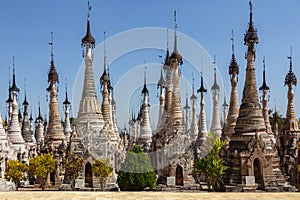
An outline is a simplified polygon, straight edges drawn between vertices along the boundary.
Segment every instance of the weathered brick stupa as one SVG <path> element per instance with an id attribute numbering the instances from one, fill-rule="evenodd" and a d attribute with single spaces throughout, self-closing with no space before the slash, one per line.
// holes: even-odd
<path id="1" fill-rule="evenodd" d="M 249 26 L 244 38 L 244 44 L 248 46 L 247 53 L 247 61 L 246 74 L 242 98 L 242 102 L 240 106 L 239 114 L 234 132 L 230 138 L 229 147 L 226 153 L 226 159 L 228 163 L 227 177 L 225 179 L 226 186 L 225 187 L 227 191 L 241 191 L 256 190 L 256 189 L 268 191 L 282 191 L 286 190 L 293 191 L 295 188 L 287 184 L 285 178 L 282 174 L 276 161 L 278 158 L 276 151 L 276 146 L 272 144 L 272 139 L 266 131 L 266 126 L 261 107 L 259 103 L 258 94 L 256 83 L 255 64 L 254 66 L 255 56 L 255 46 L 258 42 L 258 36 L 252 20 L 252 4 L 250 0 L 250 19 Z"/>

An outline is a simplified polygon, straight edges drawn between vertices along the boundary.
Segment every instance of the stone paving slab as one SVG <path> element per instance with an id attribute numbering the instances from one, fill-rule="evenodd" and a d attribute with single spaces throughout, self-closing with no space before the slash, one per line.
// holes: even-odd
<path id="1" fill-rule="evenodd" d="M 180 199 L 189 200 L 203 199 L 208 200 L 241 200 L 273 200 L 277 199 L 286 200 L 300 200 L 300 193 L 215 193 L 193 192 L 74 192 L 40 191 L 15 191 L 13 192 L 0 192 L 0 200 L 107 200 L 112 199 L 133 200 L 137 199 L 142 200 L 170 200 L 182 200 Z"/>

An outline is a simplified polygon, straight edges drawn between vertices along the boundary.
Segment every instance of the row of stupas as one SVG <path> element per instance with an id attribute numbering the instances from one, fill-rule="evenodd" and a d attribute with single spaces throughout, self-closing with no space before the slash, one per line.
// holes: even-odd
<path id="1" fill-rule="evenodd" d="M 295 191 L 295 187 L 298 187 L 297 166 L 297 142 L 299 141 L 300 131 L 295 115 L 293 100 L 294 96 L 293 89 L 297 82 L 296 77 L 292 70 L 292 54 L 290 58 L 290 69 L 285 78 L 284 85 L 288 87 L 288 102 L 285 120 L 282 130 L 279 130 L 275 116 L 273 127 L 271 126 L 268 112 L 269 88 L 266 81 L 265 59 L 263 63 L 263 77 L 262 86 L 258 88 L 262 93 L 262 105 L 260 104 L 256 79 L 255 59 L 256 55 L 255 46 L 258 42 L 258 35 L 253 22 L 252 3 L 250 0 L 250 22 L 244 38 L 244 44 L 248 47 L 246 56 L 247 62 L 245 82 L 240 107 L 237 89 L 239 70 L 239 66 L 235 58 L 233 36 L 232 37 L 232 56 L 229 69 L 231 88 L 229 107 L 228 113 L 226 113 L 227 103 L 225 98 L 223 105 L 220 105 L 220 88 L 217 82 L 215 58 L 213 63 L 214 69 L 214 82 L 211 88 L 212 96 L 212 115 L 210 131 L 214 135 L 228 142 L 221 153 L 228 168 L 224 177 L 224 191 L 252 191 L 256 189 L 270 191 Z M 188 93 L 186 97 L 185 105 L 181 104 L 179 87 L 180 77 L 178 70 L 179 66 L 183 64 L 183 59 L 177 48 L 176 21 L 176 12 L 175 15 L 174 50 L 170 56 L 168 47 L 158 83 L 159 93 L 159 106 L 158 121 L 156 130 L 152 130 L 152 135 L 148 134 L 151 129 L 147 122 L 146 124 L 149 131 L 145 134 L 143 122 L 148 120 L 148 111 L 143 105 L 137 118 L 133 117 L 129 122 L 130 126 L 129 133 L 131 138 L 129 142 L 129 148 L 135 144 L 143 145 L 145 151 L 149 152 L 149 156 L 158 175 L 158 184 L 188 185 L 195 181 L 192 176 L 192 168 L 194 160 L 207 155 L 208 137 L 204 96 L 207 91 L 203 82 L 203 73 L 201 79 L 200 87 L 197 91 L 200 95 L 200 112 L 196 114 L 197 108 L 197 99 L 193 82 L 193 92 L 190 98 L 192 110 L 191 119 L 189 119 Z M 139 136 L 148 137 L 146 144 L 140 142 Z M 223 107 L 222 119 L 221 121 L 219 106 Z M 145 90 L 149 93 L 144 82 L 143 94 Z"/>
<path id="2" fill-rule="evenodd" d="M 9 88 L 9 97 L 7 101 L 8 107 L 8 114 L 5 130 L 2 124 L 0 124 L 1 156 L 1 177 L 4 177 L 5 167 L 7 160 L 16 159 L 28 163 L 29 159 L 37 155 L 49 152 L 56 161 L 56 170 L 49 177 L 47 181 L 48 187 L 60 187 L 63 179 L 66 184 L 69 182 L 64 177 L 65 170 L 62 165 L 65 159 L 65 151 L 70 150 L 84 158 L 86 162 L 80 177 L 82 185 L 79 187 L 98 187 L 99 182 L 93 176 L 91 169 L 91 165 L 94 160 L 101 158 L 107 158 L 117 172 L 121 163 L 125 157 L 124 138 L 121 138 L 118 132 L 116 117 L 116 103 L 113 96 L 113 89 L 110 82 L 110 76 L 107 72 L 106 59 L 104 55 L 104 70 L 100 79 L 100 83 L 102 88 L 102 103 L 100 107 L 98 96 L 96 94 L 93 67 L 93 57 L 92 50 L 95 46 L 95 40 L 91 34 L 90 21 L 90 4 L 89 7 L 86 35 L 82 40 L 82 45 L 85 49 L 85 67 L 84 82 L 78 115 L 71 124 L 70 108 L 70 104 L 66 87 L 66 97 L 63 103 L 64 107 L 64 120 L 62 123 L 59 108 L 59 103 L 57 97 L 59 78 L 58 72 L 54 62 L 53 41 L 53 37 L 51 32 L 51 55 L 50 68 L 48 74 L 49 109 L 49 120 L 43 119 L 40 106 L 34 127 L 34 120 L 31 113 L 29 118 L 28 109 L 29 103 L 25 92 L 25 98 L 23 104 L 23 115 L 18 107 L 17 96 L 20 90 L 16 85 L 15 67 L 13 63 L 13 74 L 12 83 Z M 109 178 L 108 182 L 113 188 L 116 183 L 115 171 Z"/>
<path id="3" fill-rule="evenodd" d="M 247 60 L 246 75 L 241 103 L 240 106 L 237 90 L 239 67 L 235 57 L 234 45 L 232 41 L 232 55 L 229 70 L 231 89 L 228 113 L 226 115 L 226 98 L 220 106 L 220 87 L 217 82 L 216 69 L 216 58 L 213 62 L 214 72 L 214 81 L 211 87 L 212 97 L 212 117 L 209 132 L 206 125 L 205 100 L 206 89 L 204 82 L 205 77 L 201 73 L 199 90 L 196 90 L 194 80 L 192 86 L 192 94 L 189 99 L 187 93 L 184 106 L 181 101 L 179 88 L 181 74 L 179 68 L 183 63 L 184 59 L 180 54 L 178 49 L 176 11 L 174 15 L 175 28 L 174 33 L 174 48 L 171 55 L 167 44 L 165 61 L 161 68 L 160 77 L 158 81 L 159 95 L 159 106 L 158 121 L 156 129 L 150 126 L 149 106 L 147 79 L 145 69 L 143 88 L 141 92 L 143 97 L 142 103 L 137 118 L 132 114 L 129 124 L 129 131 L 125 129 L 119 134 L 116 117 L 116 104 L 106 61 L 106 50 L 104 44 L 104 60 L 103 73 L 100 78 L 102 97 L 101 105 L 96 94 L 93 66 L 93 50 L 97 44 L 91 32 L 90 9 L 89 5 L 86 34 L 81 42 L 84 49 L 85 68 L 83 89 L 77 118 L 71 124 L 70 117 L 70 104 L 66 89 L 66 98 L 64 102 L 65 119 L 62 124 L 57 99 L 57 84 L 59 80 L 57 69 L 54 64 L 53 39 L 50 44 L 52 48 L 47 90 L 50 94 L 49 103 L 49 117 L 48 121 L 42 117 L 40 106 L 34 127 L 32 113 L 28 119 L 28 104 L 25 92 L 23 117 L 21 121 L 17 100 L 19 89 L 16 85 L 14 66 L 12 83 L 9 90 L 7 127 L 3 128 L 0 123 L 1 155 L 1 173 L 3 178 L 6 161 L 10 159 L 18 159 L 26 162 L 35 155 L 48 152 L 52 154 L 56 161 L 56 170 L 49 175 L 48 183 L 58 187 L 62 182 L 68 185 L 68 180 L 63 177 L 64 149 L 68 149 L 83 157 L 85 161 L 83 170 L 78 178 L 76 187 L 81 188 L 100 186 L 91 169 L 93 160 L 100 158 L 108 158 L 114 168 L 114 173 L 108 178 L 108 185 L 115 187 L 116 176 L 127 153 L 134 145 L 140 145 L 148 155 L 155 171 L 158 176 L 157 183 L 167 185 L 190 186 L 201 180 L 195 180 L 193 173 L 193 165 L 196 159 L 203 157 L 209 152 L 210 138 L 213 135 L 227 141 L 226 145 L 220 153 L 229 169 L 223 177 L 224 181 L 224 191 L 247 191 L 256 189 L 270 191 L 294 191 L 298 185 L 297 174 L 297 144 L 300 132 L 295 115 L 293 86 L 298 82 L 292 70 L 292 54 L 290 58 L 290 69 L 285 78 L 284 84 L 288 87 L 288 103 L 285 121 L 282 130 L 278 130 L 278 124 L 271 126 L 268 111 L 268 95 L 269 87 L 266 81 L 265 62 L 263 73 L 263 83 L 259 89 L 262 93 L 262 106 L 260 105 L 256 80 L 255 57 L 255 46 L 258 42 L 258 35 L 253 23 L 252 4 L 250 0 L 250 19 L 249 26 L 244 39 L 244 43 L 247 47 Z M 223 107 L 222 119 L 219 107 Z M 199 103 L 196 93 L 200 94 Z M 197 105 L 200 106 L 197 114 Z M 192 113 L 190 118 L 190 108 Z"/>

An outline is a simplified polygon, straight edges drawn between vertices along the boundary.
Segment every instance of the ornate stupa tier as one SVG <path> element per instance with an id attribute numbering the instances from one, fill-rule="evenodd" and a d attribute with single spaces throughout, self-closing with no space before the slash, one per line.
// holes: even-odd
<path id="1" fill-rule="evenodd" d="M 180 95 L 179 88 L 180 82 L 179 69 L 179 65 L 183 65 L 183 59 L 179 52 L 177 48 L 177 35 L 176 28 L 177 30 L 176 15 L 176 11 L 174 11 L 174 20 L 175 24 L 174 35 L 174 49 L 170 57 L 171 68 L 173 69 L 173 75 L 172 79 L 173 89 L 172 94 L 171 117 L 173 125 L 176 125 L 177 128 L 181 127 L 182 123 L 182 113 Z"/>
<path id="2" fill-rule="evenodd" d="M 87 47 L 87 50 L 85 58 L 85 65 L 86 63 L 84 78 L 84 83 L 82 93 L 82 97 L 80 103 L 78 115 L 78 119 L 77 119 L 76 123 L 85 123 L 89 121 L 94 121 L 99 125 L 103 126 L 103 118 L 98 98 L 96 94 L 94 79 L 94 75 L 92 65 L 92 56 L 91 49 Z"/>
<path id="3" fill-rule="evenodd" d="M 173 79 L 173 85 L 172 100 L 172 104 L 171 111 L 172 115 L 171 117 L 172 119 L 172 123 L 177 126 L 180 126 L 182 123 L 182 113 L 180 97 L 179 86 L 179 81 L 178 66 L 177 62 L 174 62 L 173 65 L 174 70 Z"/>
<path id="4" fill-rule="evenodd" d="M 18 105 L 16 99 L 16 91 L 13 91 L 13 95 L 12 112 L 12 117 L 10 122 L 8 126 L 8 135 L 10 140 L 12 144 L 16 149 L 17 151 L 20 146 L 22 149 L 22 151 L 25 147 L 25 142 L 22 136 L 21 130 L 19 122 L 18 113 Z"/>
<path id="5" fill-rule="evenodd" d="M 111 90 L 110 79 L 108 72 L 107 74 L 106 65 L 106 58 L 105 39 L 105 31 L 104 34 L 104 66 L 103 73 L 100 79 L 100 83 L 102 88 L 103 88 L 102 95 L 102 108 L 101 106 L 103 118 L 104 122 L 109 123 L 112 125 L 111 113 L 110 96 L 110 88 Z"/>
<path id="6" fill-rule="evenodd" d="M 36 123 L 35 132 L 36 141 L 38 146 L 44 143 L 45 138 L 44 137 L 44 123 L 41 113 L 40 104 L 39 106 L 39 113 L 37 118 L 35 122 Z"/>
<path id="7" fill-rule="evenodd" d="M 32 142 L 32 130 L 30 130 L 28 114 L 28 111 L 27 111 L 29 103 L 27 102 L 26 93 L 25 94 L 25 98 L 23 103 L 24 109 L 23 116 L 22 127 L 21 132 L 22 130 L 22 135 L 26 143 L 27 142 Z"/>
<path id="8" fill-rule="evenodd" d="M 259 101 L 257 87 L 256 83 L 255 64 L 254 65 L 255 59 L 255 46 L 258 42 L 258 38 L 257 33 L 254 27 L 252 19 L 252 3 L 251 6 L 250 17 L 250 21 L 248 30 L 245 35 L 244 40 L 246 45 L 248 46 L 247 57 L 246 77 L 243 91 L 242 102 L 240 106 L 239 116 L 236 123 L 235 132 L 236 134 L 249 133 L 253 133 L 253 136 L 257 130 L 265 131 L 265 124 L 264 119 L 262 115 L 261 108 Z"/>
<path id="9" fill-rule="evenodd" d="M 148 98 L 149 92 L 146 86 L 146 73 L 145 71 L 144 86 L 142 92 L 143 96 L 142 115 L 142 119 L 140 129 L 139 139 L 139 143 L 144 145 L 144 150 L 149 150 L 151 141 L 152 141 L 152 131 L 150 126 L 149 113 L 148 106 L 149 108 Z"/>
<path id="10" fill-rule="evenodd" d="M 17 96 L 17 92 L 19 92 L 19 88 L 16 86 L 15 73 L 14 62 L 13 65 L 13 76 L 12 85 L 10 88 L 10 92 L 12 95 L 12 100 L 13 100 L 11 104 L 12 108 L 11 119 L 8 125 L 8 135 L 10 140 L 12 144 L 16 150 L 19 150 L 20 147 L 22 151 L 23 151 L 25 147 L 25 142 L 22 136 L 19 120 L 18 109 Z"/>
<path id="11" fill-rule="evenodd" d="M 95 46 L 95 40 L 92 35 L 91 33 L 90 26 L 90 12 L 91 8 L 89 4 L 88 6 L 88 10 L 87 31 L 85 36 L 82 40 L 82 46 L 84 46 L 86 50 L 85 55 L 85 67 L 84 82 L 80 104 L 79 108 L 78 117 L 76 123 L 77 124 L 82 124 L 84 127 L 86 123 L 91 122 L 92 124 L 103 127 L 103 123 L 104 124 L 100 106 L 99 101 L 96 94 L 95 86 L 93 69 L 92 64 L 93 61 L 92 50 Z"/>
<path id="12" fill-rule="evenodd" d="M 172 75 L 173 71 L 171 67 L 166 65 L 164 65 L 164 68 L 166 76 L 166 82 L 165 89 L 166 87 L 165 94 L 165 104 L 164 102 L 165 110 L 168 112 L 170 110 L 172 103 Z"/>
<path id="13" fill-rule="evenodd" d="M 85 60 L 85 64 L 84 81 L 78 115 L 75 124 L 78 140 L 80 140 L 87 150 L 94 156 L 99 157 L 99 153 L 95 152 L 99 150 L 94 149 L 93 141 L 96 133 L 100 133 L 104 126 L 104 122 L 98 98 L 96 93 L 94 76 L 93 69 L 93 59 L 92 50 L 95 46 L 95 40 L 92 36 L 90 28 L 90 12 L 91 8 L 88 3 L 88 18 L 87 31 L 86 35 L 82 40 L 82 45 L 85 49 L 85 55 L 84 53 Z"/>
<path id="14" fill-rule="evenodd" d="M 108 89 L 107 87 L 107 83 L 104 83 L 102 95 L 102 105 L 101 110 L 102 108 L 102 113 L 104 122 L 111 123 L 111 118 L 110 114 L 111 114 L 110 110 L 109 95 Z"/>
<path id="15" fill-rule="evenodd" d="M 56 96 L 57 96 L 56 89 L 56 85 L 54 84 L 53 83 L 50 90 L 50 94 L 49 113 L 49 119 L 48 124 L 45 141 L 50 143 L 51 142 L 57 144 L 61 144 L 62 139 L 64 142 L 66 139 L 63 130 L 61 122 L 60 114 L 59 113 L 58 104 Z"/>

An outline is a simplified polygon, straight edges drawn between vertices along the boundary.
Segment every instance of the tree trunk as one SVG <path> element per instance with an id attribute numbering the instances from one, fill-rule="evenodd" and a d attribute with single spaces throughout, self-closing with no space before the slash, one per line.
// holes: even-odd
<path id="1" fill-rule="evenodd" d="M 41 180 L 41 185 L 42 191 L 45 191 L 45 184 L 46 180 L 44 179 Z"/>
<path id="2" fill-rule="evenodd" d="M 101 190 L 104 191 L 104 179 L 102 178 L 99 179 Z"/>
<path id="3" fill-rule="evenodd" d="M 19 185 L 18 183 L 20 182 L 17 181 L 13 183 L 15 183 L 16 190 L 18 191 Z"/>
<path id="4" fill-rule="evenodd" d="M 72 179 L 71 178 L 70 183 L 72 190 L 73 192 L 75 189 L 75 181 L 76 180 Z"/>

